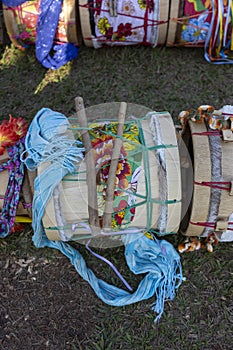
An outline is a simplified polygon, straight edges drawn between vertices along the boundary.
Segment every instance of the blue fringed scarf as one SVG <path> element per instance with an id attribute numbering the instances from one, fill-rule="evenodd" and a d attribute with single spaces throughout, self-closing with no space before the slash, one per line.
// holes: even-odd
<path id="1" fill-rule="evenodd" d="M 37 177 L 34 184 L 33 217 L 33 222 L 32 224 L 34 231 L 33 241 L 36 247 L 46 247 L 55 248 L 67 256 L 71 263 L 82 278 L 84 278 L 91 286 L 99 298 L 106 303 L 113 306 L 120 306 L 127 305 L 156 296 L 153 309 L 157 314 L 155 322 L 161 317 L 164 307 L 164 301 L 174 298 L 176 289 L 179 287 L 183 279 L 182 274 L 182 270 L 179 255 L 171 244 L 164 240 L 157 241 L 150 239 L 145 235 L 138 233 L 122 236 L 122 240 L 125 246 L 125 256 L 127 264 L 131 271 L 135 274 L 146 274 L 135 291 L 131 292 L 121 289 L 97 278 L 91 269 L 87 267 L 86 263 L 79 251 L 66 242 L 60 241 L 50 241 L 47 237 L 44 231 L 42 221 L 46 206 L 53 193 L 54 189 L 68 172 L 72 172 L 76 170 L 80 159 L 82 158 L 83 149 L 76 146 L 81 146 L 72 144 L 73 140 L 66 139 L 62 134 L 69 124 L 67 118 L 61 114 L 45 108 L 38 112 L 31 124 L 26 137 L 26 150 L 28 155 L 24 162 L 29 169 L 33 169 L 43 162 L 49 160 L 52 164 Z M 62 159 L 56 155 L 56 151 L 53 153 L 50 151 L 59 149 L 59 139 L 63 137 L 63 146 L 67 144 L 65 155 Z M 51 147 L 51 144 L 56 145 L 58 147 Z"/>

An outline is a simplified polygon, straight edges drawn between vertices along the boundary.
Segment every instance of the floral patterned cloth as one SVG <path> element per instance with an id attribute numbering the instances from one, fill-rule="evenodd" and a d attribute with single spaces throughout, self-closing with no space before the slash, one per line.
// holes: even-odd
<path id="1" fill-rule="evenodd" d="M 207 34 L 210 26 L 211 16 L 210 10 L 212 1 L 210 0 L 185 0 L 183 16 L 188 18 L 186 22 L 182 25 L 181 42 L 183 43 L 187 43 L 195 45 L 204 45 Z"/>
<path id="2" fill-rule="evenodd" d="M 134 217 L 135 211 L 137 184 L 141 170 L 142 150 L 139 138 L 139 131 L 137 125 L 128 122 L 124 124 L 123 143 L 120 151 L 120 155 L 115 178 L 115 187 L 113 208 L 112 221 L 112 228 L 119 229 L 119 227 L 124 228 L 130 224 Z M 117 133 L 118 122 L 104 122 L 102 123 L 93 123 L 89 125 L 91 130 L 90 133 L 95 160 L 97 177 L 97 193 L 99 217 L 103 216 L 106 196 L 106 192 L 108 176 L 114 144 L 114 137 Z"/>
<path id="3" fill-rule="evenodd" d="M 121 45 L 137 44 L 141 43 L 156 46 L 157 40 L 157 24 L 159 13 L 159 2 L 151 0 L 147 1 L 143 0 L 117 0 L 117 16 L 110 16 L 110 0 L 94 0 L 94 5 L 90 6 L 95 8 L 91 10 L 92 14 L 91 18 L 94 18 L 93 45 L 96 47 L 101 46 L 103 43 L 113 45 Z"/>

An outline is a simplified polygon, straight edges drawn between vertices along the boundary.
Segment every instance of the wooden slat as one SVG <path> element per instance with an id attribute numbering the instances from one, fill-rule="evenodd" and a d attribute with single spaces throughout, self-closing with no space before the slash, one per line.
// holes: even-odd
<path id="1" fill-rule="evenodd" d="M 89 11 L 88 7 L 83 7 L 83 5 L 87 5 L 87 0 L 79 0 L 79 10 L 80 16 L 81 28 L 84 44 L 88 47 L 93 47 L 93 44 L 91 39 L 90 41 L 91 35 L 92 37 L 90 22 L 90 18 Z"/>
<path id="2" fill-rule="evenodd" d="M 175 43 L 176 39 L 177 27 L 177 21 L 171 19 L 178 18 L 180 6 L 180 0 L 171 0 L 171 4 L 170 17 L 168 33 L 167 41 L 166 45 L 171 45 Z"/>
<path id="3" fill-rule="evenodd" d="M 75 12 L 79 9 L 77 9 L 76 0 L 63 0 L 63 8 L 67 37 L 67 41 L 74 44 L 81 45 L 82 39 L 81 33 L 79 33 L 79 26 L 77 22 L 77 13 Z"/>
<path id="4" fill-rule="evenodd" d="M 151 151 L 148 151 L 148 158 L 150 177 L 151 190 L 152 198 L 157 199 L 159 198 L 159 187 L 158 168 L 158 164 L 156 159 L 155 150 Z M 141 228 L 145 228 L 147 225 L 147 208 L 146 204 L 136 207 L 136 210 L 132 225 Z M 141 124 L 145 140 L 145 144 L 147 148 L 152 147 L 155 145 L 152 134 L 150 126 L 150 120 L 146 119 L 141 121 Z M 142 160 L 142 170 L 139 179 L 137 187 L 137 193 L 142 195 L 146 195 L 146 185 L 144 163 L 144 159 Z M 159 216 L 159 204 L 154 204 L 152 208 L 152 227 L 157 229 L 157 225 Z M 137 196 L 136 203 L 138 204 L 144 200 L 138 197 Z M 144 152 L 142 152 L 142 157 L 144 158 L 145 156 Z"/>
<path id="5" fill-rule="evenodd" d="M 211 182 L 211 160 L 209 140 L 208 136 L 204 135 L 192 135 L 193 148 L 194 158 L 194 181 L 199 182 Z M 209 206 L 210 202 L 211 188 L 194 184 L 193 196 L 191 213 L 190 220 L 192 222 L 207 222 L 208 220 Z M 200 236 L 204 230 L 204 227 L 195 225 L 189 223 L 185 235 L 190 236 Z M 200 123 L 189 121 L 191 133 L 201 133 L 207 131 L 206 127 L 204 123 Z"/>
<path id="6" fill-rule="evenodd" d="M 169 113 L 167 114 L 162 114 L 158 116 L 159 118 L 160 125 L 163 143 L 166 145 L 172 145 L 176 147 L 166 148 L 165 151 L 166 172 L 167 180 L 167 200 L 176 200 L 176 203 L 167 205 L 167 223 L 166 232 L 177 232 L 179 228 L 181 219 L 181 201 L 182 197 L 181 182 L 181 173 L 180 162 L 179 149 L 178 149 L 176 133 L 173 121 Z"/>
<path id="7" fill-rule="evenodd" d="M 229 182 L 233 181 L 233 163 L 232 159 L 233 155 L 233 142 L 227 142 L 221 141 L 222 153 L 222 175 L 223 181 L 229 181 Z M 233 210 L 233 197 L 231 194 L 230 196 L 230 191 L 222 190 L 221 192 L 221 196 L 219 208 L 218 217 L 225 217 L 229 222 L 229 216 L 232 214 Z"/>

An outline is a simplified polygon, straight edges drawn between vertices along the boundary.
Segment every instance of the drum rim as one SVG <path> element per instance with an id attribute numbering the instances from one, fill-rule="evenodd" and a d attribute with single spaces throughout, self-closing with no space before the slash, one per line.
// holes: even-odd
<path id="1" fill-rule="evenodd" d="M 189 120 L 187 125 L 190 127 L 193 150 L 193 160 L 194 178 L 194 182 L 200 182 L 204 181 L 211 182 L 212 177 L 211 170 L 211 154 L 208 135 L 193 135 L 193 133 L 199 133 L 206 132 L 207 130 L 205 123 L 200 123 Z M 192 200 L 191 211 L 189 221 L 186 230 L 182 233 L 187 236 L 201 236 L 205 228 L 191 223 L 204 222 L 208 221 L 209 211 L 209 205 L 210 201 L 211 191 L 210 187 L 200 187 L 194 183 L 193 188 L 193 195 Z M 201 150 L 205 153 L 206 156 L 201 158 L 204 162 L 199 162 L 200 158 Z"/>

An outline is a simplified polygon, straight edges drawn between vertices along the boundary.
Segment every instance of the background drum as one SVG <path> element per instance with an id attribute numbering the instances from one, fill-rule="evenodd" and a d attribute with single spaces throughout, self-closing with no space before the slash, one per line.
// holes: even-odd
<path id="1" fill-rule="evenodd" d="M 32 1 L 27 1 L 16 7 L 9 7 L 3 4 L 3 9 L 4 19 L 6 26 L 8 34 L 13 44 L 21 49 L 26 49 L 30 44 L 35 44 L 36 38 L 36 25 L 40 7 L 40 0 L 36 0 Z M 76 0 L 63 0 L 62 12 L 60 14 L 59 21 L 56 34 L 54 40 L 56 42 L 64 43 L 69 42 L 79 45 L 81 42 L 80 34 L 78 32 L 76 4 Z"/>
<path id="2" fill-rule="evenodd" d="M 220 130 L 212 130 L 208 128 L 207 122 L 194 122 L 189 120 L 185 128 L 182 136 L 190 152 L 193 163 L 194 172 L 193 191 L 193 196 L 189 211 L 181 225 L 182 233 L 188 236 L 208 236 L 211 232 L 215 232 L 221 240 L 221 236 L 232 236 L 231 230 L 232 228 L 233 198 L 232 191 L 233 169 L 232 161 L 233 147 L 232 137 L 228 138 L 223 135 L 233 134 L 229 129 L 223 130 L 221 135 Z M 189 186 L 192 186 L 190 182 Z"/>
<path id="3" fill-rule="evenodd" d="M 175 42 L 177 22 L 172 22 L 168 19 L 178 17 L 180 3 L 179 0 L 165 0 L 160 3 L 151 0 L 148 4 L 142 0 L 135 1 L 129 0 L 97 1 L 79 0 L 80 19 L 83 38 L 86 46 L 100 47 L 102 45 L 128 45 L 139 44 L 155 46 Z"/>

